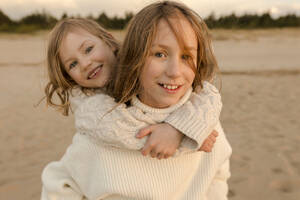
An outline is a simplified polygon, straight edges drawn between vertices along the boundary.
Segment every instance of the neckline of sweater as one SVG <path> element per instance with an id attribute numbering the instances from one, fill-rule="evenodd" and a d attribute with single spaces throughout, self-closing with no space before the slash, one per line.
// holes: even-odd
<path id="1" fill-rule="evenodd" d="M 170 113 L 174 111 L 183 105 L 190 97 L 192 93 L 192 88 L 189 88 L 182 98 L 175 104 L 169 107 L 165 108 L 155 108 L 147 105 L 141 102 L 137 96 L 134 96 L 131 101 L 131 104 L 136 107 L 143 111 L 143 112 L 150 113 L 155 113 L 166 114 Z"/>

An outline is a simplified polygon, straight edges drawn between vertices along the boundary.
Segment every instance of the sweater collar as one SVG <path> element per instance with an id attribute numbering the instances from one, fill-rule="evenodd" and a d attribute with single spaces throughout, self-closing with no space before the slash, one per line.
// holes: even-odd
<path id="1" fill-rule="evenodd" d="M 161 108 L 157 108 L 151 107 L 141 102 L 137 97 L 138 96 L 134 96 L 131 101 L 131 104 L 136 107 L 140 109 L 144 112 L 151 113 L 162 113 L 160 114 L 170 113 L 177 109 L 185 103 L 189 98 L 192 92 L 192 88 L 189 88 L 182 98 L 175 104 L 169 107 L 160 109 Z"/>

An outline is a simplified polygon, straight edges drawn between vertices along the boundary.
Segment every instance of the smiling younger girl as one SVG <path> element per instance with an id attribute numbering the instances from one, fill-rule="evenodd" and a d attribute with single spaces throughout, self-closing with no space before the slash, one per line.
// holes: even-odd
<path id="1" fill-rule="evenodd" d="M 103 40 L 96 36 L 82 29 L 78 28 L 77 29 L 68 33 L 61 43 L 61 47 L 59 51 L 59 56 L 64 66 L 66 71 L 78 85 L 87 88 L 96 88 L 103 87 L 107 83 L 111 73 L 111 69 L 116 63 L 116 56 L 114 53 L 117 47 L 112 46 L 108 46 Z M 78 67 L 79 64 L 82 67 Z"/>
<path id="2" fill-rule="evenodd" d="M 227 189 L 226 181 L 229 176 L 229 158 L 231 150 L 218 120 L 221 107 L 218 91 L 207 82 L 214 74 L 214 63 L 210 63 L 213 57 L 207 41 L 205 26 L 195 13 L 181 4 L 169 2 L 150 4 L 136 15 L 130 24 L 128 33 L 120 54 L 120 63 L 114 69 L 115 57 L 118 50 L 117 45 L 106 43 L 102 36 L 89 30 L 85 25 L 69 26 L 66 32 L 74 31 L 62 37 L 63 31 L 53 44 L 52 58 L 56 57 L 55 63 L 64 67 L 59 69 L 50 69 L 55 80 L 48 85 L 47 89 L 49 102 L 53 104 L 52 97 L 55 92 L 61 97 L 63 110 L 68 111 L 70 94 L 76 107 L 75 116 L 77 132 L 66 153 L 60 161 L 50 163 L 45 169 L 42 176 L 43 184 L 42 199 L 203 199 L 226 199 Z M 221 134 L 210 154 L 197 151 L 207 136 L 214 128 Z M 155 131 L 159 123 L 167 122 L 180 131 L 173 132 Z M 168 158 L 179 145 L 183 153 L 169 159 L 159 160 L 154 158 Z M 110 53 L 94 50 L 101 49 L 97 37 L 110 49 Z M 134 137 L 140 128 L 144 128 L 140 135 L 144 136 L 150 134 L 147 140 Z M 198 85 L 203 86 L 199 95 L 191 91 Z M 105 93 L 112 94 L 119 102 L 118 106 Z M 76 87 L 75 97 L 67 91 Z M 141 155 L 138 150 L 142 148 L 144 155 L 150 154 L 153 158 Z M 62 81 L 57 81 L 59 76 L 67 77 Z M 113 71 L 115 76 L 111 81 L 109 76 Z M 113 39 L 108 33 L 106 39 Z M 145 18 L 147 23 L 141 23 Z M 136 38 L 136 33 L 142 34 Z M 97 52 L 98 56 L 92 56 Z"/>

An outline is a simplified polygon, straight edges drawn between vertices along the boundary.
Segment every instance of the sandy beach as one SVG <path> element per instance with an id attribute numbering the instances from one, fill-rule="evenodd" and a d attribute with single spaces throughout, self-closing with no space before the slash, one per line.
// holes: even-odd
<path id="1" fill-rule="evenodd" d="M 300 200 L 300 120 L 300 88 L 300 29 L 272 29 L 270 30 L 254 30 L 250 31 L 240 30 L 216 30 L 212 32 L 214 49 L 221 69 L 221 91 L 223 103 L 223 110 L 221 116 L 221 121 L 233 150 L 231 161 L 231 171 L 232 175 L 229 181 L 229 200 Z M 12 35 L 0 34 L 0 153 L 0 199 L 11 200 L 21 199 L 28 200 L 39 199 L 41 190 L 41 173 L 45 165 L 51 161 L 59 160 L 69 144 L 75 131 L 72 116 L 66 118 L 52 108 L 47 108 L 44 101 L 38 107 L 37 104 L 44 94 L 43 92 L 46 81 L 45 54 L 46 50 L 47 33 L 39 33 L 34 35 Z M 116 37 L 122 39 L 123 33 L 115 32 Z"/>

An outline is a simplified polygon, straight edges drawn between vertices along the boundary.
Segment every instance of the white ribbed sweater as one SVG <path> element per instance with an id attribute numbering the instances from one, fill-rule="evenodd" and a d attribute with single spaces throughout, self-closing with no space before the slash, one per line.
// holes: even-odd
<path id="1" fill-rule="evenodd" d="M 188 151 L 184 154 L 179 154 L 175 157 L 164 160 L 158 160 L 154 158 L 142 156 L 140 152 L 132 149 L 138 149 L 142 147 L 141 140 L 135 139 L 134 135 L 126 136 L 132 126 L 136 125 L 134 120 L 128 125 L 120 118 L 111 121 L 115 115 L 93 115 L 90 113 L 103 113 L 103 105 L 111 105 L 107 102 L 95 101 L 94 97 L 86 98 L 74 114 L 81 120 L 76 119 L 76 125 L 79 132 L 74 137 L 73 141 L 61 161 L 50 163 L 45 169 L 42 176 L 43 184 L 42 199 L 80 199 L 84 197 L 88 199 L 189 199 L 226 199 L 227 189 L 226 181 L 230 175 L 229 170 L 229 160 L 231 149 L 219 123 L 209 131 L 215 129 L 220 133 L 211 153 L 206 153 L 194 151 Z M 188 103 L 193 101 L 193 96 L 189 102 L 186 101 L 190 96 L 190 91 L 175 105 L 166 109 L 156 109 L 150 108 L 143 104 L 137 99 L 132 100 L 133 106 L 126 111 L 135 119 L 140 119 L 145 125 L 165 121 L 169 118 L 171 122 L 180 122 L 181 117 L 183 122 L 190 117 L 176 112 L 180 110 L 184 110 L 193 116 L 193 112 L 188 108 L 196 109 Z M 193 143 L 198 144 L 200 140 L 193 140 L 192 138 L 185 140 L 187 146 L 195 150 L 200 145 L 188 146 Z M 194 139 L 201 138 L 196 134 L 197 130 L 186 131 L 194 135 Z M 174 111 L 177 116 L 172 120 L 170 113 Z M 100 132 L 99 122 L 101 122 L 103 130 L 109 130 Z M 121 128 L 117 130 L 114 124 L 118 124 Z M 129 127 L 124 132 L 123 127 Z M 207 116 L 204 111 L 202 116 Z M 194 124 L 188 121 L 189 124 Z"/>

